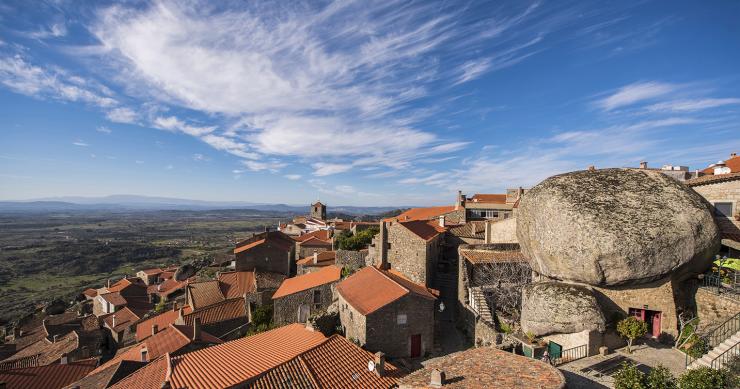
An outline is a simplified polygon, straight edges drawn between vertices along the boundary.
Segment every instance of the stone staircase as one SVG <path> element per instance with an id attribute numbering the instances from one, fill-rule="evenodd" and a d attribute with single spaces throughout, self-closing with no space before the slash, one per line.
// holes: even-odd
<path id="1" fill-rule="evenodd" d="M 723 367 L 725 362 L 732 356 L 736 355 L 740 355 L 740 331 L 737 331 L 735 334 L 728 338 L 704 355 L 687 366 L 687 369 L 692 369 L 704 366 L 718 369 Z"/>
<path id="2" fill-rule="evenodd" d="M 471 296 L 471 300 L 474 304 L 473 306 L 476 311 L 480 316 L 481 319 L 490 323 L 494 323 L 494 318 L 492 313 L 488 302 L 483 291 L 479 288 L 470 288 Z"/>

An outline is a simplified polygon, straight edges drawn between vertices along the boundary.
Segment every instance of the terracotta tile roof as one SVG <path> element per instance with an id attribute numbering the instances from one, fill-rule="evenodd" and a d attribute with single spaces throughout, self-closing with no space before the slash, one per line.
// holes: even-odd
<path id="1" fill-rule="evenodd" d="M 114 306 L 122 306 L 126 305 L 127 302 L 125 298 L 118 292 L 114 292 L 110 293 L 100 294 L 100 297 Z"/>
<path id="2" fill-rule="evenodd" d="M 731 173 L 735 173 L 740 172 L 740 156 L 732 156 L 728 159 L 724 160 L 725 165 L 731 170 Z M 715 172 L 713 167 L 708 167 L 701 171 L 702 173 L 711 175 Z"/>
<path id="3" fill-rule="evenodd" d="M 88 296 L 92 298 L 97 296 L 97 290 L 95 289 L 89 288 L 85 290 L 84 289 L 83 294 L 86 296 Z"/>
<path id="4" fill-rule="evenodd" d="M 260 290 L 273 290 L 278 288 L 287 277 L 284 274 L 271 272 L 256 272 L 255 274 L 257 289 Z"/>
<path id="5" fill-rule="evenodd" d="M 470 200 L 474 202 L 488 203 L 505 204 L 508 202 L 506 200 L 507 196 L 506 194 L 475 194 Z"/>
<path id="6" fill-rule="evenodd" d="M 113 284 L 109 287 L 107 289 L 109 293 L 117 292 L 121 292 L 131 287 L 147 288 L 143 281 L 136 277 L 131 278 L 123 278 Z"/>
<path id="7" fill-rule="evenodd" d="M 297 261 L 296 262 L 297 265 L 310 266 L 326 266 L 331 265 L 335 263 L 336 255 L 335 251 L 328 250 L 317 253 L 317 264 L 313 264 L 314 256 L 312 255 L 308 256 Z"/>
<path id="8" fill-rule="evenodd" d="M 303 242 L 309 239 L 314 238 L 325 241 L 331 241 L 331 232 L 328 230 L 319 230 L 311 232 L 292 238 L 298 241 Z"/>
<path id="9" fill-rule="evenodd" d="M 189 298 L 195 310 L 220 302 L 224 300 L 225 298 L 221 291 L 221 287 L 218 280 L 209 280 L 211 281 L 206 281 L 191 283 L 187 286 L 187 292 L 190 296 Z"/>
<path id="10" fill-rule="evenodd" d="M 327 266 L 318 271 L 286 279 L 278 289 L 273 296 L 272 299 L 276 299 L 302 291 L 337 281 L 341 278 L 341 268 L 334 266 Z"/>
<path id="11" fill-rule="evenodd" d="M 113 389 L 159 389 L 162 387 L 162 383 L 166 381 L 169 368 L 170 355 L 166 354 L 154 360 L 136 371 L 132 374 L 124 378 L 114 385 L 109 388 Z"/>
<path id="12" fill-rule="evenodd" d="M 234 254 L 242 252 L 258 246 L 262 244 L 266 241 L 265 239 L 261 239 L 256 241 L 255 241 L 245 245 L 238 247 L 237 246 L 234 250 Z"/>
<path id="13" fill-rule="evenodd" d="M 122 361 L 108 366 L 104 369 L 95 373 L 90 373 L 83 378 L 69 385 L 64 389 L 94 389 L 107 388 L 112 385 L 113 385 L 125 377 L 133 373 L 140 368 L 146 365 L 146 362 L 130 361 Z"/>
<path id="14" fill-rule="evenodd" d="M 225 298 L 237 298 L 242 297 L 246 294 L 251 294 L 257 290 L 255 275 L 255 271 L 234 271 L 230 272 L 226 272 L 220 273 L 218 279 L 220 283 L 221 291 Z"/>
<path id="15" fill-rule="evenodd" d="M 181 281 L 178 281 L 173 278 L 170 278 L 159 284 L 151 285 L 146 289 L 149 294 L 156 294 L 163 297 L 166 297 L 173 293 L 183 289 L 191 282 L 195 280 L 195 278 L 193 278 Z"/>
<path id="16" fill-rule="evenodd" d="M 236 298 L 227 300 L 187 314 L 183 314 L 183 321 L 185 325 L 192 326 L 196 317 L 200 318 L 203 329 L 213 335 L 220 338 L 241 327 L 248 323 L 248 319 L 245 302 L 243 298 Z"/>
<path id="17" fill-rule="evenodd" d="M 332 242 L 319 239 L 315 237 L 311 237 L 298 243 L 303 247 L 327 247 L 331 248 L 332 246 Z"/>
<path id="18" fill-rule="evenodd" d="M 125 330 L 126 328 L 135 324 L 141 317 L 134 312 L 129 308 L 129 307 L 125 307 L 112 313 L 101 317 L 108 328 L 109 328 L 117 332 Z M 113 325 L 113 318 L 115 315 L 115 328 Z"/>
<path id="19" fill-rule="evenodd" d="M 95 368 L 97 364 L 97 359 L 91 358 L 65 364 L 54 364 L 45 366 L 17 369 L 4 371 L 0 371 L 0 382 L 6 383 L 8 389 L 40 389 L 61 388 L 82 378 Z"/>
<path id="20" fill-rule="evenodd" d="M 499 250 L 460 249 L 460 254 L 472 264 L 502 263 L 521 262 L 527 262 L 527 260 L 519 250 L 511 250 L 509 251 Z"/>
<path id="21" fill-rule="evenodd" d="M 167 327 L 171 324 L 174 324 L 179 316 L 179 310 L 171 309 L 151 317 L 138 323 L 136 329 L 136 339 L 138 343 L 152 334 L 152 327 L 156 324 L 160 330 Z M 183 308 L 184 314 L 188 314 L 192 312 L 192 310 L 188 305 Z"/>
<path id="22" fill-rule="evenodd" d="M 471 238 L 480 239 L 485 239 L 485 221 L 469 221 L 467 223 L 452 227 L 447 231 L 454 236 Z"/>
<path id="23" fill-rule="evenodd" d="M 175 271 L 164 271 L 160 274 L 160 278 L 164 280 L 166 280 L 170 279 L 174 277 Z"/>
<path id="24" fill-rule="evenodd" d="M 159 274 L 163 272 L 163 270 L 159 268 L 153 268 L 149 269 L 144 269 L 140 271 L 147 275 L 155 275 Z"/>
<path id="25" fill-rule="evenodd" d="M 735 172 L 726 174 L 718 175 L 707 175 L 695 178 L 690 179 L 685 181 L 685 184 L 691 187 L 697 186 L 717 183 L 736 180 L 740 179 L 740 172 Z"/>
<path id="26" fill-rule="evenodd" d="M 435 299 L 435 295 L 422 285 L 416 284 L 396 274 L 370 266 L 363 268 L 341 282 L 337 286 L 337 291 L 345 300 L 362 314 L 367 315 L 391 303 L 408 294 L 413 293 L 424 298 Z"/>
<path id="27" fill-rule="evenodd" d="M 26 367 L 32 364 L 36 366 L 42 366 L 55 363 L 60 360 L 63 355 L 78 349 L 79 345 L 79 336 L 74 330 L 65 335 L 58 338 L 56 342 L 51 341 L 45 338 L 26 347 L 0 363 L 0 368 L 5 369 L 19 367 Z"/>
<path id="28" fill-rule="evenodd" d="M 303 389 L 318 389 L 320 388 L 313 375 L 303 359 L 299 356 L 288 361 L 269 370 L 248 385 L 249 389 L 265 389 L 280 388 Z"/>
<path id="29" fill-rule="evenodd" d="M 112 365 L 124 361 L 141 361 L 142 348 L 146 350 L 146 357 L 147 361 L 151 361 L 159 357 L 168 353 L 174 353 L 192 343 L 215 344 L 224 343 L 219 339 L 205 331 L 201 330 L 201 338 L 196 341 L 192 339 L 193 335 L 192 327 L 171 324 L 148 338 L 118 354 L 112 359 L 95 369 L 92 374 L 100 372 Z"/>
<path id="30" fill-rule="evenodd" d="M 438 369 L 444 371 L 446 375 L 445 388 L 493 388 L 506 389 L 523 388 L 560 389 L 565 387 L 565 378 L 559 370 L 541 361 L 500 350 L 493 347 L 480 347 L 458 352 L 426 361 L 424 367 L 400 379 L 400 385 L 409 388 L 428 388 L 432 369 Z"/>
<path id="31" fill-rule="evenodd" d="M 402 222 L 398 222 L 398 223 L 424 240 L 428 241 L 434 238 L 440 234 L 446 231 L 444 227 L 439 226 L 439 221 L 430 221 L 416 220 L 414 221 Z"/>
<path id="32" fill-rule="evenodd" d="M 243 383 L 276 366 L 288 361 L 303 352 L 323 342 L 326 338 L 319 332 L 315 332 L 307 329 L 302 324 L 292 324 L 269 331 L 188 353 L 172 358 L 170 382 L 174 388 L 224 388 Z"/>
<path id="33" fill-rule="evenodd" d="M 455 206 L 441 206 L 437 207 L 413 208 L 404 212 L 397 216 L 390 218 L 385 219 L 385 221 L 391 221 L 396 220 L 400 221 L 423 220 L 428 220 L 432 219 L 437 218 L 441 215 L 451 212 L 455 210 Z"/>

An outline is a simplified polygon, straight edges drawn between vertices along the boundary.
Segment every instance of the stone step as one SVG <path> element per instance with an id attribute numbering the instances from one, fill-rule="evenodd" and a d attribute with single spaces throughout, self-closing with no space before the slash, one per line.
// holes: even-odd
<path id="1" fill-rule="evenodd" d="M 707 353 L 700 358 L 691 363 L 687 368 L 692 369 L 703 366 L 710 367 L 713 361 L 714 361 L 728 350 L 737 345 L 740 344 L 740 331 L 739 331 L 715 347 Z M 721 367 L 722 363 L 719 367 Z"/>

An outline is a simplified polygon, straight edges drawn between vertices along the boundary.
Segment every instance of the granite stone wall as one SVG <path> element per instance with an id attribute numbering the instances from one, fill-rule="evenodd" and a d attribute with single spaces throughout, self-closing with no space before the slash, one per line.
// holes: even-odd
<path id="1" fill-rule="evenodd" d="M 740 312 L 740 301 L 726 296 L 717 294 L 705 288 L 698 288 L 695 295 L 695 299 L 697 311 L 696 313 L 700 320 L 700 327 L 704 330 L 709 330 L 718 326 L 731 317 Z"/>
<path id="2" fill-rule="evenodd" d="M 267 241 L 263 244 L 246 251 L 235 254 L 235 270 L 240 271 L 249 271 L 254 270 L 268 272 L 274 272 L 290 276 L 291 272 L 292 251 L 287 251 Z"/>
<path id="3" fill-rule="evenodd" d="M 401 272 L 412 281 L 429 286 L 433 278 L 438 259 L 440 242 L 444 234 L 441 234 L 429 241 L 426 241 L 403 226 L 398 223 L 394 223 L 388 226 L 388 258 L 391 268 Z"/>
<path id="4" fill-rule="evenodd" d="M 372 351 L 382 351 L 390 357 L 409 357 L 411 352 L 411 335 L 421 334 L 421 354 L 425 355 L 432 351 L 434 343 L 434 301 L 409 294 L 393 302 L 370 314 L 366 319 L 366 340 L 365 347 Z M 399 322 L 399 315 L 406 315 L 405 325 Z"/>
<path id="5" fill-rule="evenodd" d="M 353 271 L 361 268 L 366 266 L 366 259 L 369 253 L 368 251 L 337 250 L 335 264 L 337 266 L 349 269 Z"/>
<path id="6" fill-rule="evenodd" d="M 304 305 L 309 306 L 309 317 L 322 311 L 326 311 L 333 302 L 333 290 L 335 283 L 330 283 L 295 293 L 279 298 L 273 300 L 273 323 L 279 326 L 298 322 L 299 306 Z M 317 305 L 314 301 L 314 295 L 315 291 L 319 291 L 320 297 L 320 301 Z"/>
<path id="7" fill-rule="evenodd" d="M 693 189 L 711 203 L 722 202 L 731 202 L 733 207 L 732 212 L 732 216 L 740 214 L 740 180 L 736 180 L 697 186 L 691 187 Z M 727 234 L 736 234 L 740 233 L 740 222 L 733 217 L 724 217 L 715 215 L 715 219 L 722 233 Z"/>

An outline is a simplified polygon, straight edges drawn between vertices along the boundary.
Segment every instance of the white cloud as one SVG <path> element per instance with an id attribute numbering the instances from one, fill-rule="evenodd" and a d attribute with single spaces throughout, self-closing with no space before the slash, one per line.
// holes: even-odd
<path id="1" fill-rule="evenodd" d="M 55 69 L 47 69 L 31 64 L 19 55 L 0 57 L 0 82 L 10 89 L 18 93 L 41 98 L 46 97 L 64 101 L 80 102 L 104 108 L 115 106 L 118 101 L 97 91 L 79 86 L 79 77 L 70 76 L 63 72 Z"/>
<path id="2" fill-rule="evenodd" d="M 99 132 L 107 134 L 111 134 L 112 132 L 113 131 L 109 128 L 104 126 L 100 126 L 96 128 L 96 131 Z"/>
<path id="3" fill-rule="evenodd" d="M 658 82 L 639 82 L 622 87 L 614 93 L 596 102 L 597 106 L 606 111 L 610 111 L 622 107 L 631 105 L 636 103 L 666 95 L 678 89 L 678 85 Z"/>
<path id="4" fill-rule="evenodd" d="M 313 174 L 316 176 L 326 176 L 341 173 L 348 171 L 352 168 L 352 164 L 345 164 L 327 163 L 320 162 L 312 164 L 312 168 L 314 169 Z"/>
<path id="5" fill-rule="evenodd" d="M 31 32 L 26 33 L 25 35 L 33 39 L 42 39 L 64 37 L 67 33 L 67 29 L 65 23 L 55 23 L 47 28 L 43 28 L 37 31 Z"/>
<path id="6" fill-rule="evenodd" d="M 168 117 L 158 117 L 154 119 L 153 123 L 155 127 L 173 131 L 178 131 L 196 137 L 200 137 L 211 133 L 215 130 L 216 126 L 208 126 L 204 127 L 198 126 L 193 126 L 186 123 L 173 116 Z"/>
<path id="7" fill-rule="evenodd" d="M 740 105 L 740 98 L 702 98 L 704 99 L 682 100 L 677 100 L 659 103 L 648 106 L 646 109 L 650 111 L 660 112 L 664 111 L 673 112 L 690 112 L 697 111 L 730 105 Z"/>
<path id="8" fill-rule="evenodd" d="M 290 180 L 298 180 L 302 178 L 302 175 L 298 174 L 288 174 L 284 176 L 284 177 Z"/>
<path id="9" fill-rule="evenodd" d="M 276 160 L 266 161 L 245 160 L 241 162 L 250 170 L 255 171 L 260 171 L 267 170 L 272 172 L 276 172 L 287 165 L 287 164 Z"/>
<path id="10" fill-rule="evenodd" d="M 72 144 L 76 146 L 83 147 L 87 147 L 90 145 L 81 140 L 78 140 L 72 143 Z"/>
<path id="11" fill-rule="evenodd" d="M 106 118 L 111 121 L 118 123 L 124 123 L 131 124 L 136 123 L 138 116 L 136 112 L 129 108 L 124 107 L 120 107 L 111 110 L 106 113 Z"/>

